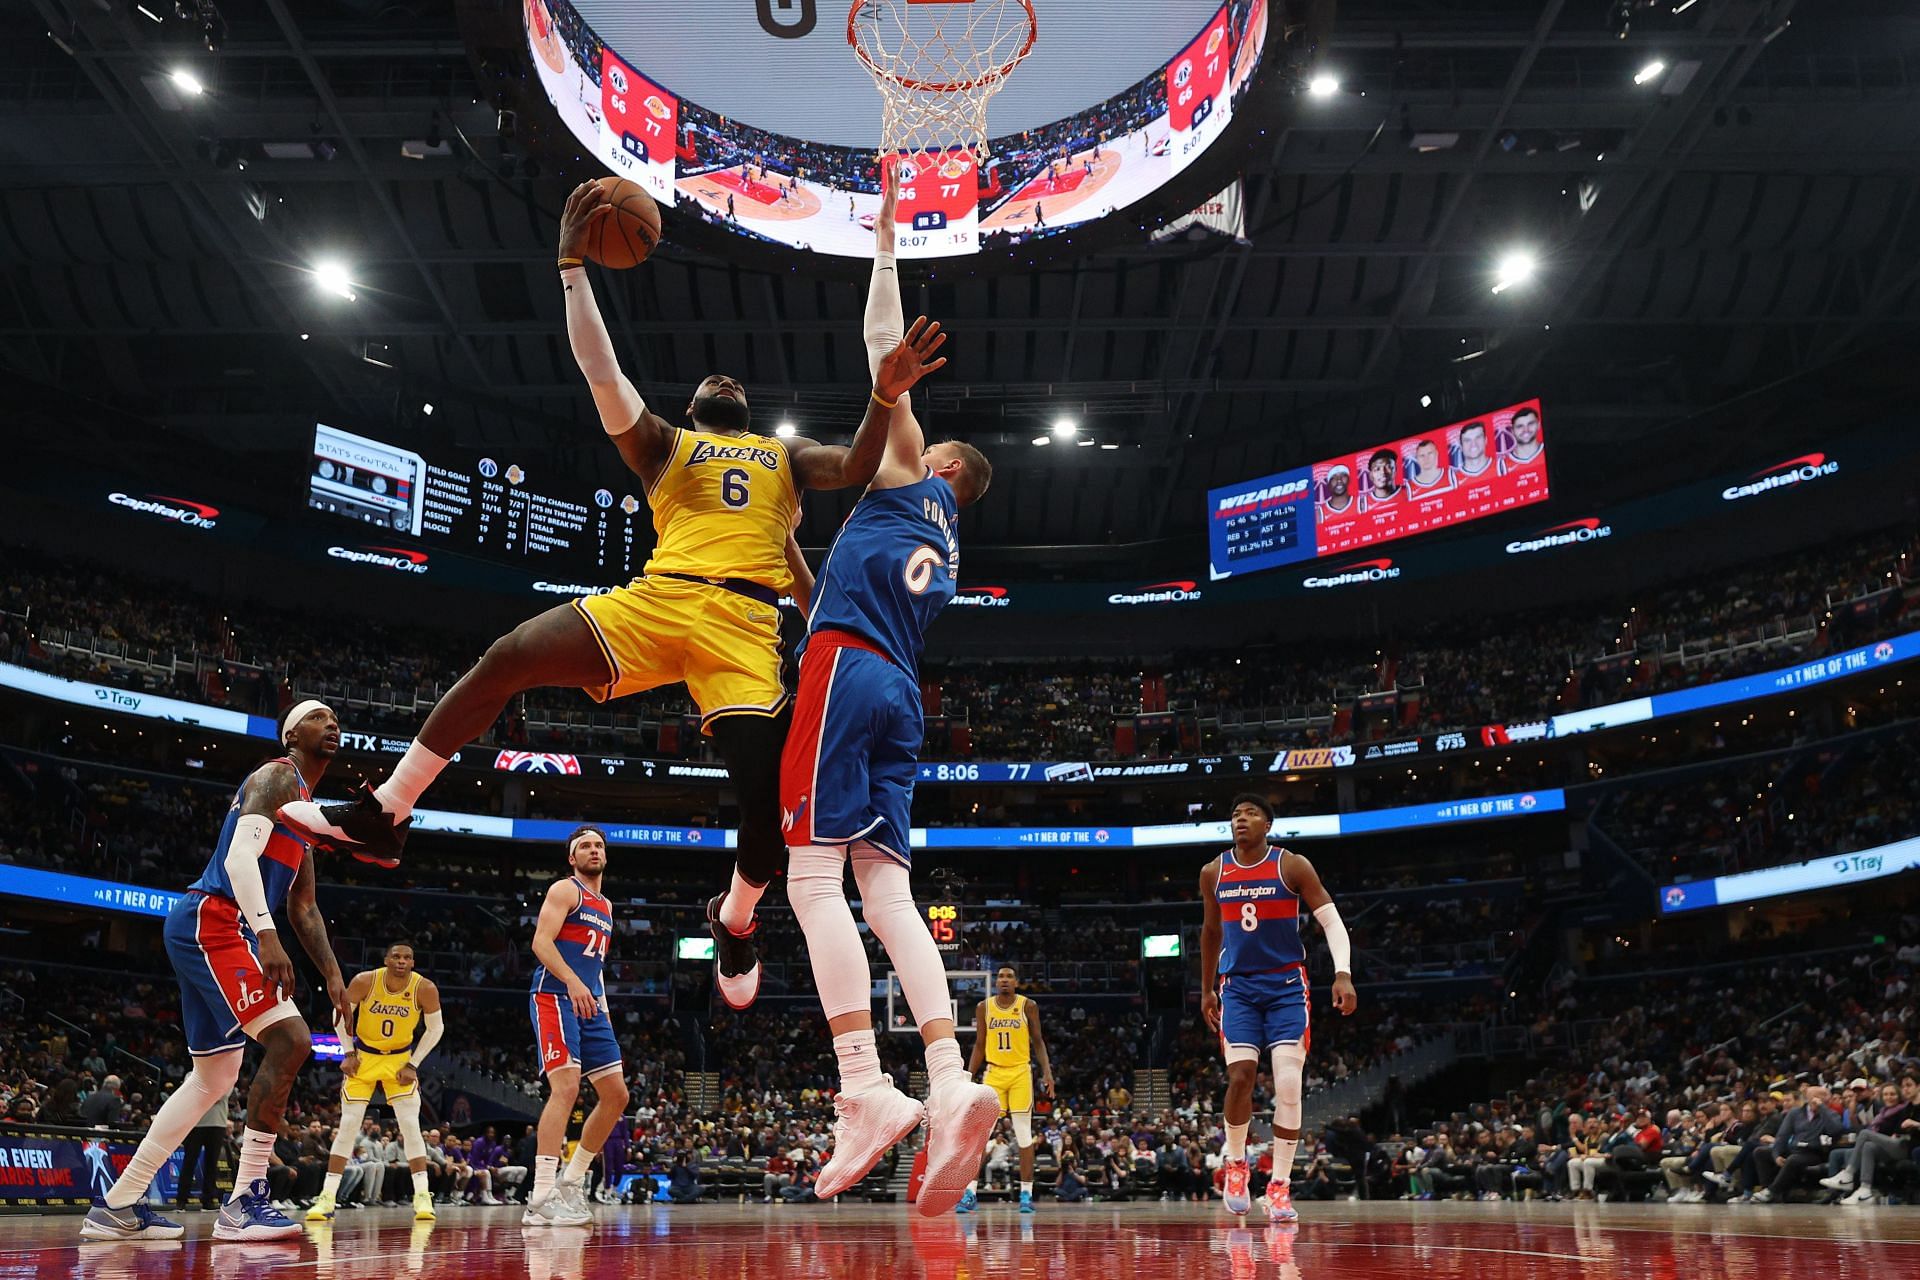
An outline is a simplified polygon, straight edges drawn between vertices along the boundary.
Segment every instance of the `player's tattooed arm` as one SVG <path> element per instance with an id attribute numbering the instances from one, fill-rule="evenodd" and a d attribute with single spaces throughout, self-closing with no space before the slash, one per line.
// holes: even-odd
<path id="1" fill-rule="evenodd" d="M 1221 1008 L 1218 987 L 1218 960 L 1222 937 L 1222 925 L 1217 895 L 1217 882 L 1221 864 L 1217 856 L 1203 867 L 1199 880 L 1199 895 L 1203 908 L 1203 925 L 1200 945 L 1203 971 L 1202 1005 L 1204 1018 L 1211 1029 L 1218 1033 L 1221 1028 Z"/>
<path id="2" fill-rule="evenodd" d="M 273 820 L 281 807 L 301 798 L 299 775 L 293 764 L 277 761 L 260 768 L 248 777 L 242 791 L 240 811 L 243 815 L 257 815 Z"/>
<path id="3" fill-rule="evenodd" d="M 650 486 L 666 463 L 674 428 L 650 410 L 621 369 L 583 265 L 562 265 L 561 276 L 569 341 L 574 357 L 588 383 L 605 431 L 613 440 L 626 465 Z M 596 182 L 586 182 L 576 187 L 567 200 L 560 228 L 560 257 L 565 264 L 583 259 L 588 228 L 593 217 L 603 209 L 606 194 Z"/>
<path id="4" fill-rule="evenodd" d="M 337 1016 L 343 1019 L 349 1017 L 352 1006 L 328 934 L 326 923 L 317 905 L 316 882 L 313 854 L 310 850 L 303 854 L 301 865 L 288 892 L 287 911 L 289 924 L 324 980 L 329 1000 Z"/>

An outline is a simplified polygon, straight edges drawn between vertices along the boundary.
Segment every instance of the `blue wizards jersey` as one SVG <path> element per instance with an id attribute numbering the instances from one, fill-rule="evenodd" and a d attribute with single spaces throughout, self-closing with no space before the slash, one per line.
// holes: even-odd
<path id="1" fill-rule="evenodd" d="M 958 507 L 950 484 L 929 472 L 922 480 L 898 488 L 870 490 L 860 498 L 833 543 L 815 585 L 809 632 L 837 628 L 870 641 L 903 670 L 915 676 L 928 625 L 955 594 L 959 568 Z"/>
<path id="2" fill-rule="evenodd" d="M 1223 854 L 1215 893 L 1221 914 L 1222 942 L 1217 971 L 1224 975 L 1248 974 L 1273 971 L 1303 964 L 1305 954 L 1299 928 L 1300 900 L 1281 875 L 1282 850 L 1270 847 L 1264 860 L 1250 866 L 1238 863 L 1231 848 Z"/>
<path id="3" fill-rule="evenodd" d="M 602 969 L 609 951 L 613 923 L 610 903 L 604 896 L 589 889 L 576 878 L 569 878 L 579 894 L 578 904 L 567 914 L 553 944 L 567 965 L 593 993 L 604 998 Z M 531 989 L 534 993 L 566 994 L 565 983 L 541 965 L 535 968 Z"/>
<path id="4" fill-rule="evenodd" d="M 306 846 L 289 828 L 277 822 L 258 860 L 268 910 L 277 912 L 283 904 L 305 856 Z M 200 877 L 190 886 L 190 890 L 235 900 L 235 893 L 225 863 L 241 812 L 244 784 L 236 793 L 215 844 L 210 861 Z M 308 786 L 291 759 L 283 758 L 261 767 L 283 764 L 294 769 L 302 801 L 311 798 Z"/>

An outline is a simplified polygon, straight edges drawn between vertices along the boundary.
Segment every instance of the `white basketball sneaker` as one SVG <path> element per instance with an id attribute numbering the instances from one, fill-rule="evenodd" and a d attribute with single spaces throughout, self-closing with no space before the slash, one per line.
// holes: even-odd
<path id="1" fill-rule="evenodd" d="M 914 1131 L 924 1118 L 925 1110 L 920 1102 L 900 1092 L 889 1080 L 853 1095 L 841 1094 L 835 1100 L 836 1121 L 833 1127 L 832 1156 L 821 1169 L 814 1185 L 815 1196 L 821 1200 L 829 1200 L 859 1183 L 887 1151 Z"/>
<path id="2" fill-rule="evenodd" d="M 978 1172 L 987 1142 L 1000 1113 L 999 1096 L 993 1088 L 964 1079 L 930 1091 L 926 1109 L 929 1134 L 927 1168 L 916 1205 L 920 1216 L 941 1216 L 953 1210 Z"/>

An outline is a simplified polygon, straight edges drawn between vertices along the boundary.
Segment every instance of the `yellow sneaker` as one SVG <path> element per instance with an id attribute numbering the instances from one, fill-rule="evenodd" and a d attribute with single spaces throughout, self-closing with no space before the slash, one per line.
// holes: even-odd
<path id="1" fill-rule="evenodd" d="M 417 1221 L 432 1221 L 436 1218 L 431 1191 L 418 1191 L 413 1198 L 414 1216 Z"/>
<path id="2" fill-rule="evenodd" d="M 323 1192 L 311 1205 L 304 1216 L 307 1222 L 320 1222 L 331 1221 L 336 1215 L 336 1202 L 334 1196 Z"/>

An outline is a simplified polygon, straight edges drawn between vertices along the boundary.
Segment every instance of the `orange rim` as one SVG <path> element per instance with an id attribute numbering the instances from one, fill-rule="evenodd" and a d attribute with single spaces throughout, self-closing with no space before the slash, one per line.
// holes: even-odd
<path id="1" fill-rule="evenodd" d="M 900 76 L 879 66 L 861 45 L 857 33 L 857 22 L 862 10 L 870 6 L 873 0 L 853 0 L 849 10 L 847 40 L 859 59 L 871 73 L 912 91 L 939 93 L 961 92 L 978 88 L 1001 81 L 1030 54 L 1037 40 L 1037 15 L 1031 0 L 1019 0 L 1027 19 L 1027 32 L 1019 48 L 1010 59 L 992 70 L 970 80 L 945 82 L 922 80 Z M 931 0 L 909 0 L 909 3 L 925 3 Z M 963 4 L 972 0 L 954 0 Z"/>

